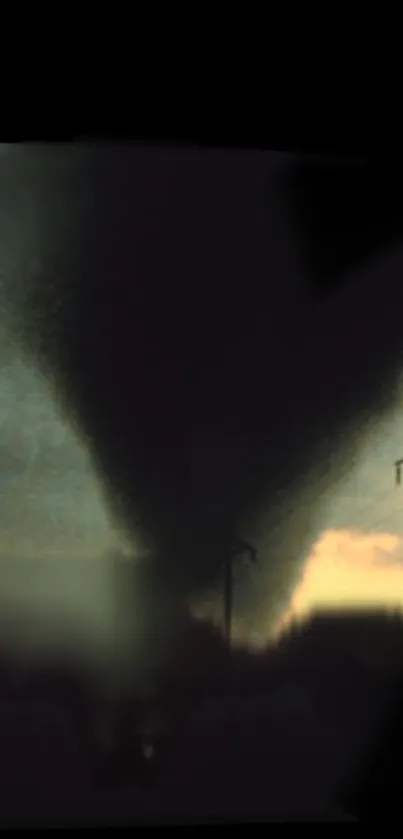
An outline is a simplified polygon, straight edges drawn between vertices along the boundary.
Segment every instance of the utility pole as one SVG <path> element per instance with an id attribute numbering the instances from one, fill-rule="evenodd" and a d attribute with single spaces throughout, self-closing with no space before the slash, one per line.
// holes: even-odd
<path id="1" fill-rule="evenodd" d="M 257 550 L 241 539 L 237 539 L 233 548 L 229 553 L 224 563 L 224 623 L 225 637 L 229 654 L 231 652 L 232 644 L 232 625 L 233 603 L 233 561 L 236 556 L 242 555 L 246 555 L 251 563 L 256 563 L 257 559 Z"/>
<path id="2" fill-rule="evenodd" d="M 395 460 L 396 478 L 396 484 L 399 485 L 401 484 L 401 468 L 403 464 L 403 458 L 396 461 Z"/>
<path id="3" fill-rule="evenodd" d="M 232 567 L 232 552 L 226 559 L 224 565 L 224 630 L 226 643 L 229 650 L 231 649 L 231 635 L 232 613 L 233 600 L 232 591 L 233 580 Z"/>

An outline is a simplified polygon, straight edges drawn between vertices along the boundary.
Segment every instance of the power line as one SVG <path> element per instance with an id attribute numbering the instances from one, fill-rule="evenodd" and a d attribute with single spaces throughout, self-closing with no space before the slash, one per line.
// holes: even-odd
<path id="1" fill-rule="evenodd" d="M 354 527 L 360 524 L 363 517 L 364 516 L 375 507 L 377 506 L 389 497 L 391 497 L 395 494 L 393 489 L 388 489 L 387 491 L 382 493 L 371 500 L 371 502 L 365 505 L 351 521 L 346 524 L 347 527 Z"/>
<path id="2" fill-rule="evenodd" d="M 364 516 L 381 503 L 388 498 L 395 496 L 394 487 L 382 492 L 373 498 L 360 509 L 353 519 L 344 522 L 344 527 L 353 528 L 360 524 Z M 396 485 L 399 485 L 401 481 L 401 468 L 403 465 L 403 459 L 395 461 L 396 477 Z M 321 492 L 321 496 L 329 490 L 330 481 Z"/>
<path id="3" fill-rule="evenodd" d="M 389 497 L 395 496 L 395 488 L 391 488 L 382 492 L 373 498 L 360 509 L 354 519 L 349 519 L 344 522 L 343 527 L 352 529 L 358 525 L 359 525 L 363 517 L 373 509 Z M 330 480 L 329 483 L 321 492 L 317 503 L 320 503 L 320 498 L 329 490 Z M 287 512 L 291 512 L 294 508 L 290 506 Z M 332 525 L 325 525 L 327 527 Z"/>
<path id="4" fill-rule="evenodd" d="M 399 512 L 398 510 L 394 510 L 386 516 L 382 518 L 376 523 L 369 528 L 372 530 L 377 530 L 382 526 L 386 524 L 396 516 Z"/>
<path id="5" fill-rule="evenodd" d="M 363 515 L 391 495 L 395 495 L 394 491 L 390 489 L 383 493 L 372 501 L 371 504 L 365 506 L 364 508 L 358 516 L 350 526 L 357 526 L 359 523 Z M 393 510 L 379 520 L 371 529 L 378 528 L 389 522 L 392 518 L 398 514 L 399 510 Z M 403 457 L 402 459 L 396 460 L 394 464 L 395 470 L 395 474 L 396 486 L 401 485 L 401 468 L 403 464 Z"/>

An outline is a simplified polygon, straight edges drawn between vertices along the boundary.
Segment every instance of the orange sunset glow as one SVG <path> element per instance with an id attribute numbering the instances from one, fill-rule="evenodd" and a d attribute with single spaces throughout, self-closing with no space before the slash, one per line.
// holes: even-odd
<path id="1" fill-rule="evenodd" d="M 344 607 L 364 608 L 380 607 L 403 610 L 403 567 L 399 564 L 393 564 L 394 557 L 402 545 L 402 537 L 391 533 L 361 533 L 357 531 L 327 530 L 316 543 L 305 565 L 302 577 L 276 630 L 276 635 L 281 634 L 291 623 L 305 618 L 317 608 L 334 608 Z"/>

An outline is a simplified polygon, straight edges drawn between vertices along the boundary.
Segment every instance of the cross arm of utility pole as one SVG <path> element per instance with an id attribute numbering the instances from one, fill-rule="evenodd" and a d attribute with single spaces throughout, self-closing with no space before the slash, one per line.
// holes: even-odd
<path id="1" fill-rule="evenodd" d="M 240 554 L 244 554 L 248 555 L 249 561 L 254 563 L 257 562 L 257 550 L 247 542 L 237 537 L 232 553 L 232 557 Z"/>

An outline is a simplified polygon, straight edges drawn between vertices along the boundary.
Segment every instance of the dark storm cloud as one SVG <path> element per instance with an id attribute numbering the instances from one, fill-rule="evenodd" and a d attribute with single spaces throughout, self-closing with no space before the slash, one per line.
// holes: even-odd
<path id="1" fill-rule="evenodd" d="M 357 275 L 356 281 L 327 302 L 316 302 L 305 289 L 277 175 L 282 158 L 271 154 L 101 148 L 15 149 L 6 174 L 2 173 L 11 203 L 3 207 L 2 224 L 9 244 L 2 274 L 12 290 L 13 316 L 24 341 L 56 379 L 58 397 L 89 442 L 111 506 L 123 520 L 128 533 L 143 530 L 154 546 L 149 568 L 154 587 L 176 596 L 199 596 L 219 582 L 222 560 L 237 535 L 256 540 L 261 551 L 261 568 L 242 596 L 244 609 L 280 611 L 301 564 L 320 528 L 320 500 L 325 489 L 345 473 L 365 420 L 387 407 L 399 359 L 400 310 L 403 294 L 397 273 L 401 259 L 394 254 Z"/>

